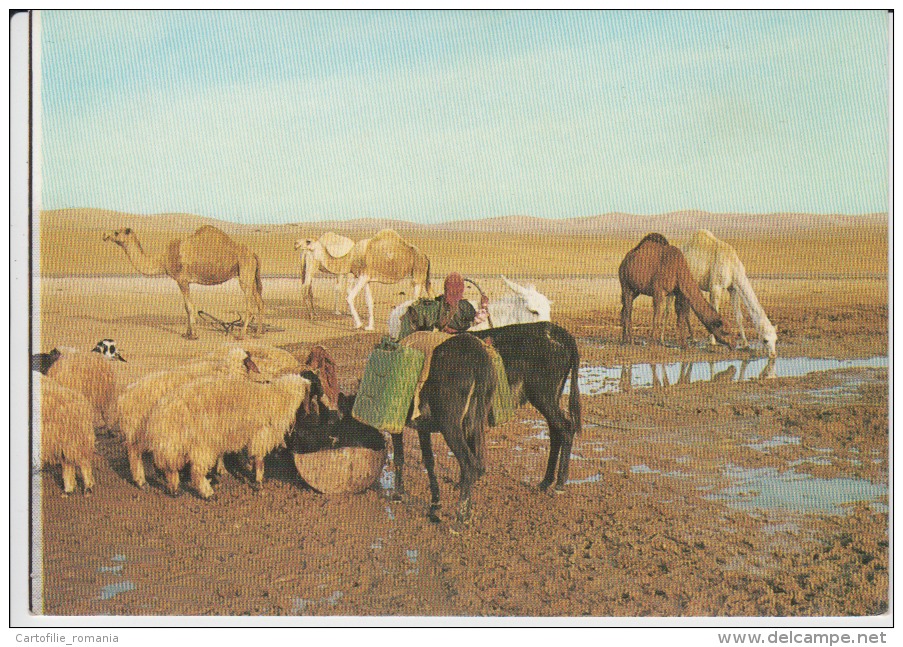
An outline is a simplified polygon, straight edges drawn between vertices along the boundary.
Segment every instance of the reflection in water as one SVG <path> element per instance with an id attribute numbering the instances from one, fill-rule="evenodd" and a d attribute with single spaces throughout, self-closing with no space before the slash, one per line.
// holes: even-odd
<path id="1" fill-rule="evenodd" d="M 730 382 L 789 377 L 800 377 L 811 373 L 854 368 L 885 368 L 889 365 L 886 355 L 869 358 L 844 360 L 808 358 L 766 358 L 689 362 L 627 364 L 613 367 L 595 366 L 579 368 L 580 392 L 587 395 L 618 392 L 628 392 L 635 388 L 662 388 L 699 382 Z M 569 382 L 565 388 L 565 393 L 569 392 Z"/>

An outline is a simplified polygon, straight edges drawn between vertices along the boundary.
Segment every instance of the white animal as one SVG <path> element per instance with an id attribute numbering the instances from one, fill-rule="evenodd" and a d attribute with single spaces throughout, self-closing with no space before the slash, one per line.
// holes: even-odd
<path id="1" fill-rule="evenodd" d="M 719 312 L 725 291 L 730 294 L 738 327 L 744 348 L 750 346 L 744 330 L 741 302 L 749 313 L 758 336 L 765 345 L 769 357 L 775 357 L 777 333 L 775 326 L 770 321 L 756 295 L 748 278 L 743 264 L 732 246 L 716 237 L 708 230 L 699 229 L 683 247 L 683 252 L 693 276 L 702 291 L 709 293 L 709 300 L 714 309 Z M 671 298 L 666 304 L 666 310 L 671 304 Z M 716 343 L 713 337 L 710 343 Z"/>
<path id="2" fill-rule="evenodd" d="M 481 330 L 493 327 L 500 327 L 518 323 L 531 323 L 541 321 L 550 321 L 552 302 L 544 295 L 537 291 L 534 285 L 522 286 L 511 281 L 504 276 L 500 276 L 511 291 L 498 299 L 490 301 L 488 305 L 489 318 L 485 321 L 472 327 L 470 330 Z M 401 333 L 401 319 L 414 300 L 408 300 L 391 311 L 388 320 L 389 335 L 394 339 L 398 339 Z M 479 310 L 479 302 L 471 300 L 475 308 Z"/>
<path id="3" fill-rule="evenodd" d="M 180 388 L 162 400 L 151 413 L 147 423 L 147 441 L 157 467 L 164 471 L 167 489 L 173 496 L 179 493 L 179 470 L 191 463 L 191 483 L 203 498 L 209 499 L 214 493 L 206 475 L 226 453 L 247 451 L 255 471 L 255 481 L 258 486 L 264 481 L 264 457 L 276 447 L 284 443 L 285 435 L 290 431 L 301 403 L 310 398 L 310 381 L 296 375 L 284 375 L 268 384 L 255 383 L 242 378 L 213 376 L 200 378 Z"/>
<path id="4" fill-rule="evenodd" d="M 95 484 L 92 471 L 92 463 L 95 453 L 94 408 L 84 395 L 74 389 L 64 386 L 50 378 L 35 373 L 35 379 L 40 390 L 41 425 L 40 430 L 40 456 L 42 465 L 62 465 L 64 496 L 73 493 L 76 487 L 76 468 L 81 471 L 85 494 L 90 494 Z"/>
<path id="5" fill-rule="evenodd" d="M 118 404 L 120 412 L 120 428 L 128 456 L 131 474 L 134 482 L 139 488 L 145 487 L 146 483 L 143 456 L 149 450 L 146 427 L 149 416 L 160 400 L 170 393 L 185 385 L 207 376 L 218 375 L 224 377 L 243 377 L 247 379 L 250 374 L 259 372 L 257 365 L 250 357 L 247 351 L 239 347 L 231 347 L 224 356 L 217 360 L 201 360 L 188 363 L 175 370 L 161 371 L 147 375 L 126 387 L 119 399 Z M 220 463 L 218 469 L 223 470 Z"/>
<path id="6" fill-rule="evenodd" d="M 313 317 L 313 300 L 310 282 L 315 271 L 321 267 L 331 273 L 341 276 L 351 274 L 355 277 L 354 284 L 349 287 L 346 300 L 356 328 L 361 328 L 363 324 L 354 304 L 357 295 L 363 290 L 368 308 L 368 322 L 365 330 L 374 331 L 373 298 L 369 282 L 393 284 L 407 277 L 411 279 L 415 298 L 424 292 L 427 296 L 431 295 L 429 258 L 391 229 L 383 229 L 371 238 L 354 243 L 329 231 L 320 240 L 300 239 L 295 244 L 296 249 L 304 248 L 303 257 L 303 279 L 302 298 L 308 302 Z M 334 245 L 331 252 L 328 236 Z"/>

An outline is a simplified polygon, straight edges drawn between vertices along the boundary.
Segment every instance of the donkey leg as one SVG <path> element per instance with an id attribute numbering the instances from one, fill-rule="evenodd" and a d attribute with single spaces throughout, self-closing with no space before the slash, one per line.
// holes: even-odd
<path id="1" fill-rule="evenodd" d="M 423 462 L 428 474 L 431 497 L 431 501 L 428 516 L 429 520 L 434 523 L 439 523 L 440 519 L 437 513 L 441 507 L 439 486 L 435 471 L 435 461 L 431 441 L 431 435 L 429 431 L 425 431 L 419 430 L 418 432 Z"/>
<path id="2" fill-rule="evenodd" d="M 402 501 L 405 494 L 403 481 L 404 453 L 403 433 L 392 433 L 394 472 L 395 476 L 394 487 L 393 500 L 398 501 Z"/>
<path id="3" fill-rule="evenodd" d="M 555 477 L 556 469 L 558 464 L 559 454 L 561 447 L 560 437 L 557 433 L 553 431 L 551 424 L 549 428 L 550 444 L 550 451 L 546 471 L 543 480 L 539 483 L 538 487 L 541 491 L 545 491 L 552 483 Z"/>
<path id="4" fill-rule="evenodd" d="M 471 513 L 471 494 L 473 484 L 476 480 L 478 471 L 475 464 L 476 460 L 466 441 L 463 428 L 459 421 L 443 427 L 443 434 L 447 443 L 455 456 L 460 467 L 459 486 L 458 521 L 465 523 L 469 521 Z"/>
<path id="5" fill-rule="evenodd" d="M 573 440 L 573 434 L 570 430 L 560 431 L 561 441 L 561 446 L 557 480 L 555 487 L 555 491 L 559 493 L 563 492 L 568 479 L 570 458 Z"/>

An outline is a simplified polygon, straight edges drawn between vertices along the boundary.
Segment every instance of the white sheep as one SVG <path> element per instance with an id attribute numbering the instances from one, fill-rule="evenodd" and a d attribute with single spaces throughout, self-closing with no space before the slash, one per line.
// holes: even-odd
<path id="1" fill-rule="evenodd" d="M 187 363 L 174 370 L 162 371 L 150 374 L 131 384 L 123 391 L 118 401 L 120 416 L 119 426 L 127 452 L 133 481 L 140 489 L 146 485 L 143 456 L 148 449 L 146 431 L 146 424 L 151 411 L 165 395 L 202 377 L 213 375 L 220 375 L 224 377 L 248 377 L 259 372 L 258 367 L 246 351 L 238 347 L 231 347 L 223 358 L 216 360 L 199 360 Z M 220 461 L 217 465 L 217 470 L 222 473 L 223 467 Z"/>
<path id="2" fill-rule="evenodd" d="M 94 408 L 84 395 L 74 389 L 62 385 L 50 378 L 35 374 L 35 379 L 39 385 L 41 401 L 40 456 L 42 465 L 62 465 L 64 496 L 74 492 L 76 485 L 76 468 L 81 470 L 85 494 L 90 494 L 95 485 L 92 472 L 92 461 L 95 454 Z"/>
<path id="3" fill-rule="evenodd" d="M 94 409 L 94 427 L 112 430 L 118 422 L 118 389 L 112 363 L 99 352 L 87 352 L 61 347 L 61 355 L 47 371 L 46 375 L 62 385 L 73 389 L 83 394 Z"/>
<path id="4" fill-rule="evenodd" d="M 190 462 L 192 485 L 205 500 L 214 494 L 206 475 L 224 454 L 247 450 L 255 472 L 255 481 L 258 486 L 263 482 L 265 456 L 277 446 L 282 445 L 294 422 L 297 410 L 310 395 L 311 382 L 297 375 L 282 375 L 267 385 L 238 378 L 204 377 L 182 387 L 162 400 L 151 413 L 146 426 L 148 446 L 153 454 L 155 465 L 164 472 L 167 490 L 173 495 L 179 494 L 179 470 Z"/>
<path id="5" fill-rule="evenodd" d="M 258 342 L 243 342 L 240 347 L 246 350 L 260 371 L 260 376 L 263 380 L 270 381 L 284 374 L 299 374 L 302 369 L 302 364 L 296 357 L 287 351 L 273 346 Z"/>

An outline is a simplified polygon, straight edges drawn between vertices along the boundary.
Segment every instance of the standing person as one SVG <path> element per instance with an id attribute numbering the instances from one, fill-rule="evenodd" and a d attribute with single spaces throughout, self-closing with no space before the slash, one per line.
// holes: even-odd
<path id="1" fill-rule="evenodd" d="M 482 295 L 479 312 L 469 301 L 463 299 L 465 285 L 463 278 L 458 272 L 452 272 L 445 278 L 443 294 L 433 299 L 419 299 L 410 306 L 401 319 L 401 339 L 416 331 L 436 330 L 452 334 L 462 333 L 472 326 L 486 320 L 488 316 L 488 297 Z"/>

